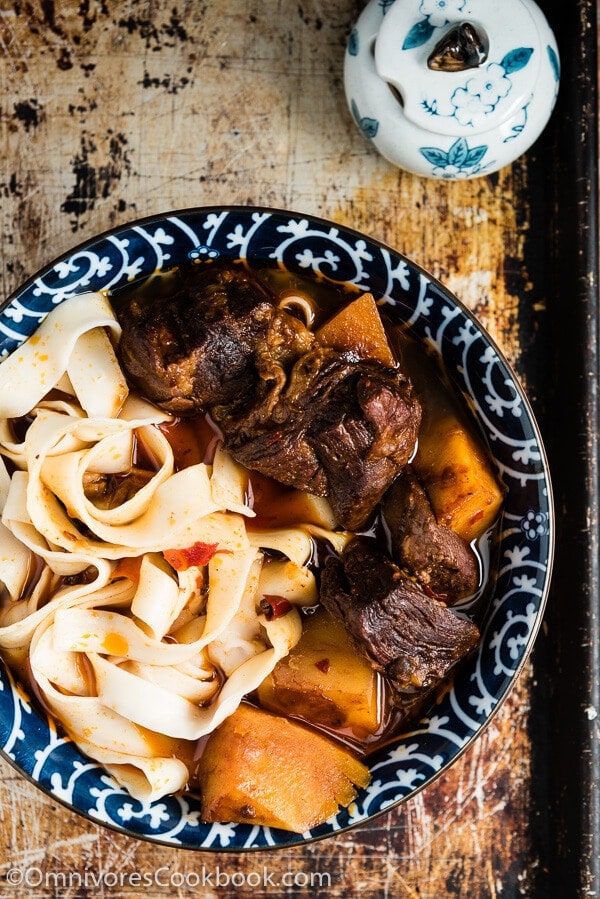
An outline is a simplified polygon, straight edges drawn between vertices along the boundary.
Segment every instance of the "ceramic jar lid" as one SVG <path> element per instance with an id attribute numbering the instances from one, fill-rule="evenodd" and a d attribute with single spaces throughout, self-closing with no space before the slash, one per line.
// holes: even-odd
<path id="1" fill-rule="evenodd" d="M 362 131 L 390 161 L 423 175 L 435 177 L 472 177 L 494 171 L 521 155 L 541 133 L 555 104 L 559 79 L 559 58 L 555 39 L 538 5 L 529 0 L 371 0 L 361 15 L 349 42 L 345 68 L 345 84 L 349 105 Z"/>

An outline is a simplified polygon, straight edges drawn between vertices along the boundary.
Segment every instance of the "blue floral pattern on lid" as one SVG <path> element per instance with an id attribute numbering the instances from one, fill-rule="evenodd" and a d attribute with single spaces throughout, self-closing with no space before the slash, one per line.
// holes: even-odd
<path id="1" fill-rule="evenodd" d="M 423 45 L 431 38 L 437 28 L 444 26 L 455 17 L 462 13 L 465 7 L 466 0 L 420 0 L 419 11 L 423 17 L 412 26 L 404 39 L 402 46 L 403 50 L 414 49 Z M 385 11 L 390 8 L 394 0 L 388 2 Z"/>
<path id="2" fill-rule="evenodd" d="M 235 851 L 297 845 L 359 824 L 413 795 L 442 773 L 482 731 L 511 688 L 530 651 L 541 620 L 551 573 L 553 537 L 551 487 L 543 446 L 525 395 L 498 349 L 474 317 L 443 286 L 407 258 L 375 240 L 331 222 L 289 212 L 247 207 L 189 209 L 123 226 L 83 244 L 41 271 L 11 297 L 0 313 L 0 355 L 16 349 L 55 305 L 82 291 L 108 291 L 192 259 L 221 256 L 274 265 L 374 293 L 393 322 L 403 325 L 438 353 L 473 410 L 492 451 L 507 493 L 493 581 L 494 585 L 477 652 L 458 673 L 451 688 L 425 718 L 371 761 L 372 781 L 351 806 L 312 832 L 299 835 L 257 826 L 202 823 L 199 801 L 190 793 L 146 804 L 132 799 L 98 765 L 89 761 L 54 727 L 0 664 L 0 747 L 7 758 L 52 798 L 101 824 L 157 843 L 198 849 Z"/>

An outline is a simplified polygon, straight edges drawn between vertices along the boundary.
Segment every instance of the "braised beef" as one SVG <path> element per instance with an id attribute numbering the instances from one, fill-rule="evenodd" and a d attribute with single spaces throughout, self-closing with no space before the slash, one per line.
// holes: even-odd
<path id="1" fill-rule="evenodd" d="M 370 541 L 359 538 L 350 543 L 342 555 L 328 558 L 321 575 L 320 600 L 331 614 L 342 622 L 358 650 L 368 658 L 376 669 L 384 673 L 400 701 L 403 697 L 429 691 L 445 677 L 457 662 L 473 649 L 479 638 L 478 627 L 471 621 L 459 616 L 440 601 L 428 595 L 384 553 L 374 548 Z"/>
<path id="2" fill-rule="evenodd" d="M 257 377 L 254 359 L 257 339 L 265 335 L 277 313 L 270 294 L 260 281 L 241 268 L 226 264 L 213 264 L 181 270 L 182 288 L 172 296 L 139 301 L 134 295 L 128 303 L 117 306 L 117 315 L 123 330 L 119 347 L 120 360 L 129 378 L 142 394 L 170 412 L 181 414 L 203 411 L 216 404 L 227 404 L 251 396 Z M 289 326 L 297 325 L 308 346 L 313 337 L 295 318 Z"/>
<path id="3" fill-rule="evenodd" d="M 389 368 L 375 361 L 361 361 L 317 344 L 314 334 L 293 315 L 275 305 L 275 300 L 259 280 L 241 268 L 226 262 L 199 266 L 183 274 L 183 287 L 173 296 L 142 304 L 134 298 L 117 310 L 123 330 L 119 352 L 124 371 L 141 393 L 167 410 L 179 414 L 206 410 L 222 430 L 227 450 L 244 465 L 294 487 L 329 498 L 339 525 L 354 530 L 364 525 L 390 484 L 407 462 L 414 450 L 422 411 L 407 377 L 397 368 Z"/>
<path id="4" fill-rule="evenodd" d="M 245 412 L 216 418 L 225 435 L 229 452 L 245 466 L 271 476 L 283 483 L 319 495 L 327 495 L 339 522 L 349 529 L 356 529 L 364 524 L 394 478 L 406 464 L 414 448 L 420 420 L 420 409 L 414 397 L 411 384 L 399 370 L 385 368 L 377 363 L 350 361 L 329 348 L 316 347 L 296 361 L 286 380 L 264 390 Z"/>
<path id="5" fill-rule="evenodd" d="M 411 467 L 407 466 L 394 482 L 386 494 L 383 505 L 383 514 L 389 530 L 394 559 L 423 585 L 449 602 L 476 591 L 479 580 L 479 568 L 476 555 L 465 540 L 449 528 L 438 524 L 427 495 Z"/>

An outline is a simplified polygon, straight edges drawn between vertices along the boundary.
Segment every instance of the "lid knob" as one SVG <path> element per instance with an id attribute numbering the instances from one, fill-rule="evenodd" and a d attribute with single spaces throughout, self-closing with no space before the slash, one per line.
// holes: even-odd
<path id="1" fill-rule="evenodd" d="M 452 26 L 435 45 L 427 60 L 428 67 L 432 70 L 446 72 L 458 72 L 477 67 L 487 60 L 489 49 L 489 40 L 484 30 L 470 22 L 462 22 Z"/>

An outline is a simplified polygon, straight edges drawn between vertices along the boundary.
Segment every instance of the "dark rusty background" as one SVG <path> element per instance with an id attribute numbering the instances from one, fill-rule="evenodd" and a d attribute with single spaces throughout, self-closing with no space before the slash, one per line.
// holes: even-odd
<path id="1" fill-rule="evenodd" d="M 539 2 L 555 26 L 563 60 L 563 85 L 552 123 L 530 153 L 495 175 L 463 183 L 434 182 L 396 170 L 373 152 L 352 122 L 343 97 L 342 68 L 346 37 L 365 3 L 348 0 L 231 0 L 125 0 L 0 0 L 0 294 L 2 298 L 53 258 L 105 229 L 144 215 L 195 205 L 256 203 L 320 215 L 366 232 L 409 255 L 452 288 L 489 329 L 526 384 L 546 438 L 555 474 L 560 543 L 554 596 L 532 660 L 486 732 L 442 778 L 405 804 L 357 830 L 301 848 L 267 853 L 189 853 L 134 840 L 77 816 L 42 794 L 0 758 L 0 896 L 162 896 L 170 891 L 157 882 L 141 889 L 133 875 L 161 871 L 176 896 L 283 895 L 418 899 L 591 895 L 598 883 L 597 800 L 598 725 L 597 548 L 597 386 L 596 169 L 596 5 L 585 0 Z M 29 887 L 8 882 L 14 869 L 33 871 Z M 233 874 L 262 886 L 232 888 Z M 91 873 L 80 886 L 68 872 Z"/>

